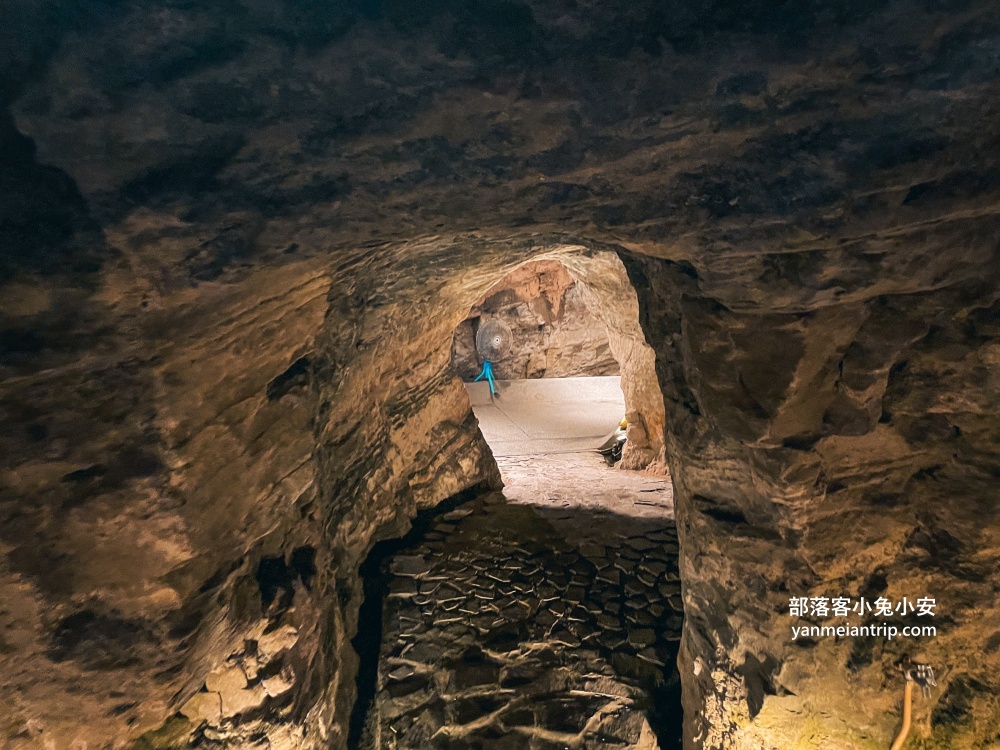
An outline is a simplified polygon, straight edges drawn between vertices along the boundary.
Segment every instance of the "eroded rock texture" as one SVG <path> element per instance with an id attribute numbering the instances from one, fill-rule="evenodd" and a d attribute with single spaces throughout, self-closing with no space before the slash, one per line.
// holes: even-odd
<path id="1" fill-rule="evenodd" d="M 561 264 L 553 262 L 523 265 L 487 293 L 485 299 L 479 300 L 455 333 L 451 362 L 462 379 L 470 382 L 481 373 L 482 359 L 476 348 L 476 334 L 480 326 L 490 319 L 499 319 L 511 329 L 513 342 L 510 350 L 503 359 L 494 363 L 494 375 L 500 379 L 617 375 L 620 369 L 611 351 L 605 324 L 585 303 L 586 293 Z"/>
<path id="2" fill-rule="evenodd" d="M 644 258 L 634 266 L 641 297 L 656 297 L 645 309 L 661 311 L 645 325 L 659 354 L 658 367 L 668 402 L 669 446 L 676 492 L 690 501 L 677 504 L 684 559 L 686 623 L 681 672 L 697 676 L 685 684 L 689 733 L 711 747 L 809 747 L 809 736 L 833 737 L 850 747 L 880 746 L 896 726 L 901 697 L 900 663 L 907 658 L 929 663 L 949 676 L 941 694 L 916 706 L 928 747 L 990 747 L 996 724 L 998 692 L 987 676 L 996 658 L 996 575 L 989 570 L 997 535 L 991 417 L 981 406 L 994 387 L 992 335 L 982 335 L 996 315 L 996 288 L 978 275 L 940 290 L 914 272 L 898 282 L 903 288 L 843 304 L 761 309 L 753 304 L 722 306 L 708 295 L 710 281 L 694 287 L 683 268 Z M 887 642 L 880 638 L 812 639 L 792 644 L 788 602 L 790 595 L 908 598 L 936 596 L 938 637 Z M 971 678 L 984 687 L 955 714 L 949 708 Z M 928 624 L 912 614 L 891 620 L 898 625 Z M 779 298 L 779 290 L 762 288 L 759 299 Z M 881 621 L 871 614 L 859 620 L 867 624 Z M 779 360 L 785 377 L 775 380 Z"/>
<path id="3" fill-rule="evenodd" d="M 659 385 L 635 384 L 652 454 L 663 431 L 676 488 L 686 620 L 682 657 L 690 748 L 885 748 L 896 727 L 902 691 L 896 658 L 907 655 L 934 665 L 941 686 L 916 704 L 915 747 L 996 748 L 998 741 L 998 444 L 998 67 L 1000 24 L 986 0 L 762 3 L 701 2 L 351 3 L 148 1 L 89 3 L 11 1 L 2 8 L 0 154 L 2 493 L 0 497 L 0 680 L 5 698 L 0 735 L 11 748 L 157 746 L 342 747 L 354 694 L 352 637 L 360 595 L 355 568 L 375 539 L 399 533 L 415 510 L 498 476 L 449 364 L 452 333 L 490 287 L 527 260 L 560 259 L 613 320 L 640 320 L 649 346 L 622 328 L 637 374 L 655 357 Z M 939 636 L 926 641 L 789 643 L 787 598 L 791 594 L 937 596 Z M 614 265 L 623 261 L 639 296 L 618 309 Z"/>

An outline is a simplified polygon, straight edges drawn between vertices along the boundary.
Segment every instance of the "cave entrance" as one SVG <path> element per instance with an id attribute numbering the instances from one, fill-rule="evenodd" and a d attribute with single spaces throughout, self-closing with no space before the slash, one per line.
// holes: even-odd
<path id="1" fill-rule="evenodd" d="M 556 748 L 666 750 L 681 747 L 680 684 L 676 661 L 683 617 L 671 485 L 662 462 L 662 401 L 653 371 L 653 360 L 639 328 L 636 296 L 617 257 L 609 254 L 523 264 L 487 289 L 455 331 L 452 346 L 453 369 L 467 384 L 472 406 L 504 480 L 504 491 L 475 493 L 418 520 L 412 533 L 369 559 L 366 579 L 377 582 L 382 594 L 365 598 L 385 604 L 368 615 L 381 631 L 370 709 L 358 748 L 543 749 Z M 510 357 L 496 361 L 497 398 L 485 382 L 473 383 L 483 364 L 474 347 L 477 328 L 492 318 L 501 318 L 516 336 Z M 629 448 L 614 466 L 597 450 L 626 413 L 629 417 Z"/>

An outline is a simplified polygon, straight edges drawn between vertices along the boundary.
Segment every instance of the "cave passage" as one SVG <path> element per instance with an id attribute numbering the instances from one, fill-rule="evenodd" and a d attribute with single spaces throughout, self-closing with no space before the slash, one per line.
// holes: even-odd
<path id="1" fill-rule="evenodd" d="M 596 453 L 502 458 L 507 487 L 503 493 L 486 493 L 438 515 L 388 556 L 377 553 L 362 571 L 369 582 L 366 602 L 378 603 L 361 618 L 360 631 L 370 650 L 362 656 L 372 670 L 372 642 L 378 638 L 376 693 L 364 733 L 352 747 L 373 750 L 377 748 L 678 748 L 681 740 L 680 686 L 675 662 L 682 621 L 676 533 L 671 516 L 663 514 L 671 495 L 669 481 L 609 468 Z"/>
<path id="2" fill-rule="evenodd" d="M 451 750 L 537 748 L 667 749 L 681 747 L 680 683 L 676 662 L 683 618 L 671 484 L 666 475 L 613 468 L 596 450 L 627 409 L 603 323 L 581 305 L 572 321 L 564 313 L 572 308 L 573 282 L 548 263 L 496 286 L 472 311 L 483 319 L 455 333 L 454 366 L 467 382 L 478 367 L 461 341 L 474 342 L 475 328 L 494 316 L 504 316 L 516 336 L 495 398 L 486 383 L 467 383 L 470 401 L 504 480 L 504 492 L 484 491 L 455 498 L 419 519 L 405 539 L 378 544 L 361 570 L 366 590 L 355 647 L 362 659 L 350 746 L 354 750 L 447 748 Z M 547 316 L 541 325 L 574 329 L 572 333 L 538 330 L 539 310 Z"/>
<path id="3" fill-rule="evenodd" d="M 1000 2 L 996 0 L 431 0 L 1 0 L 0 34 L 0 750 L 344 750 L 352 748 L 676 748 L 682 677 L 685 750 L 886 750 L 909 724 L 904 750 L 1000 750 Z M 495 320 L 511 332 L 495 359 L 479 357 L 476 338 Z M 613 466 L 594 449 L 624 418 L 627 441 Z M 470 388 L 488 361 L 499 388 Z"/>

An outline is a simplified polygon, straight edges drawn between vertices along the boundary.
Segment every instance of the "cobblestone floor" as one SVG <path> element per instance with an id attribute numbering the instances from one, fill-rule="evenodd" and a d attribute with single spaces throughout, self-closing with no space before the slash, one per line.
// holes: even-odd
<path id="1" fill-rule="evenodd" d="M 679 747 L 679 688 L 675 664 L 682 619 L 676 543 L 669 480 L 608 468 L 597 454 L 563 454 L 506 460 L 500 464 L 507 485 L 504 494 L 486 494 L 436 518 L 419 540 L 389 558 L 376 694 L 361 747 L 404 749 L 554 750 L 558 748 L 665 750 Z"/>

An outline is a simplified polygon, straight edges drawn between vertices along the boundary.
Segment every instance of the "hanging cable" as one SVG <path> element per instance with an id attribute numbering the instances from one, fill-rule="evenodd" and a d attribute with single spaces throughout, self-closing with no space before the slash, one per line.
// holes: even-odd
<path id="1" fill-rule="evenodd" d="M 930 665 L 907 662 L 911 665 L 904 669 L 905 683 L 904 688 L 902 726 L 891 746 L 890 750 L 901 750 L 908 736 L 912 722 L 912 700 L 914 684 L 918 684 L 921 688 L 925 698 L 929 698 L 931 689 L 936 683 L 933 670 Z"/>
<path id="2" fill-rule="evenodd" d="M 890 750 L 901 750 L 906 740 L 910 730 L 912 717 L 912 703 L 913 681 L 909 671 L 907 671 L 905 681 L 903 704 L 903 715 L 901 728 L 892 745 Z"/>

